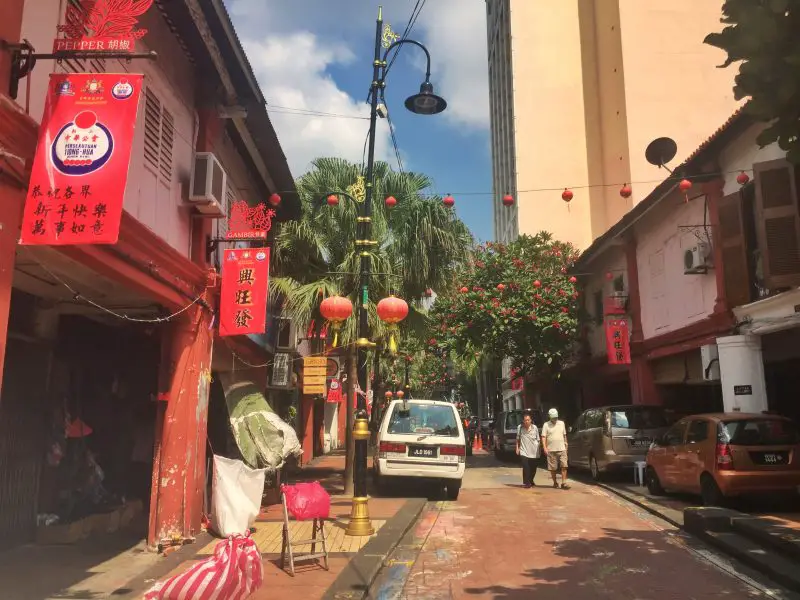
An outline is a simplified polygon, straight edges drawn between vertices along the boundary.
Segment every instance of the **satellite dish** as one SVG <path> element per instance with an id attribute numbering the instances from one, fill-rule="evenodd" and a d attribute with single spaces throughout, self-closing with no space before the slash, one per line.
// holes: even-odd
<path id="1" fill-rule="evenodd" d="M 673 139 L 666 137 L 661 137 L 651 142 L 647 147 L 645 153 L 646 160 L 651 164 L 662 168 L 666 168 L 666 164 L 673 160 L 677 152 L 677 144 Z"/>

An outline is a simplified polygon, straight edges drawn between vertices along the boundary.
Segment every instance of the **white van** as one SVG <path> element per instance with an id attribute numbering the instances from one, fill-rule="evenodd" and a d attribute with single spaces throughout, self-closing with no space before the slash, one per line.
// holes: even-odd
<path id="1" fill-rule="evenodd" d="M 430 400 L 412 399 L 408 400 L 393 400 L 387 408 L 378 429 L 376 449 L 373 462 L 373 468 L 376 484 L 379 489 L 389 483 L 408 478 L 437 483 L 446 488 L 447 499 L 457 500 L 465 470 L 466 438 L 459 414 L 453 404 Z"/>

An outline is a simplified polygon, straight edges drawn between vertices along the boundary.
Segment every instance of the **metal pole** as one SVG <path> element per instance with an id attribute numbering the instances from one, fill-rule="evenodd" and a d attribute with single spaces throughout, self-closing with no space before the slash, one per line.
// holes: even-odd
<path id="1" fill-rule="evenodd" d="M 354 442 L 354 494 L 349 522 L 346 531 L 347 536 L 368 536 L 375 533 L 369 515 L 367 489 L 367 457 L 370 434 L 367 416 L 366 396 L 362 395 L 367 388 L 368 379 L 367 350 L 373 344 L 369 341 L 368 302 L 368 290 L 371 268 L 370 246 L 371 224 L 376 133 L 377 111 L 380 89 L 382 85 L 381 76 L 382 63 L 381 59 L 382 7 L 378 9 L 370 100 L 370 118 L 365 198 L 361 215 L 358 220 L 360 233 L 357 243 L 361 247 L 360 258 L 360 280 L 359 329 L 357 357 L 358 386 L 362 392 L 357 395 L 356 417 L 353 434 Z"/>

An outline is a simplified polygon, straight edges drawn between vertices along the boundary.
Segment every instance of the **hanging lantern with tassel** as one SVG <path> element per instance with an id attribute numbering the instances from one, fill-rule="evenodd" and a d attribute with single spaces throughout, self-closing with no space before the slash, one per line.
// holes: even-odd
<path id="1" fill-rule="evenodd" d="M 379 301 L 377 305 L 377 313 L 379 318 L 388 325 L 389 335 L 389 349 L 392 355 L 397 353 L 397 343 L 396 336 L 399 329 L 398 324 L 406 318 L 409 312 L 408 304 L 403 300 L 394 296 L 390 296 Z"/>
<path id="2" fill-rule="evenodd" d="M 320 305 L 320 312 L 325 319 L 331 323 L 334 334 L 332 347 L 337 347 L 338 343 L 338 334 L 341 328 L 341 324 L 352 315 L 353 307 L 352 302 L 347 298 L 339 296 L 332 296 L 323 300 Z"/>

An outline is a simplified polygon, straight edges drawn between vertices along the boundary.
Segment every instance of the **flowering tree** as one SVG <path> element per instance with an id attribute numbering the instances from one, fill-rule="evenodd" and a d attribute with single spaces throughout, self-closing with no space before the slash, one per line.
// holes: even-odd
<path id="1" fill-rule="evenodd" d="M 542 232 L 534 236 L 521 236 L 509 245 L 490 243 L 477 247 L 473 259 L 460 273 L 455 289 L 438 297 L 430 315 L 438 334 L 437 345 L 448 349 L 465 360 L 485 355 L 499 358 L 508 357 L 520 375 L 556 372 L 562 360 L 573 352 L 578 334 L 578 292 L 575 278 L 567 273 L 579 255 L 576 248 L 570 244 L 553 240 L 550 234 Z"/>

